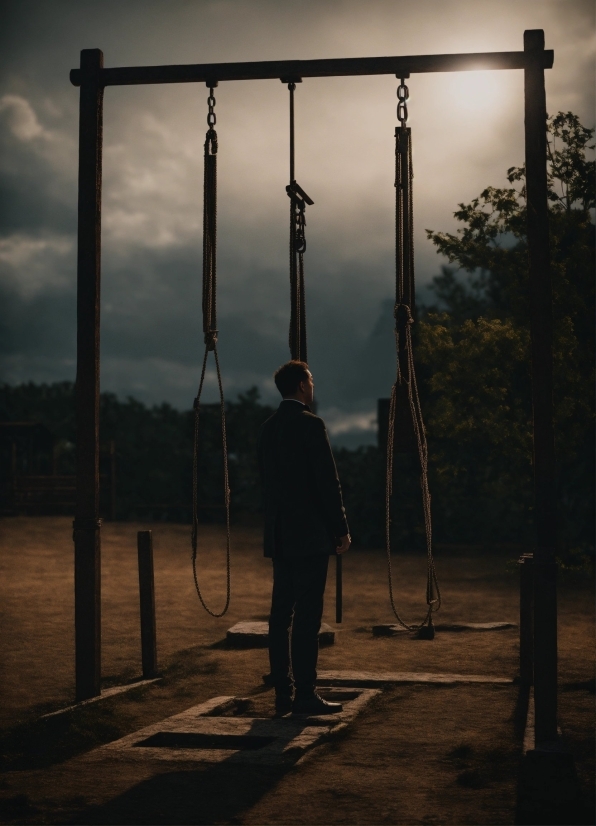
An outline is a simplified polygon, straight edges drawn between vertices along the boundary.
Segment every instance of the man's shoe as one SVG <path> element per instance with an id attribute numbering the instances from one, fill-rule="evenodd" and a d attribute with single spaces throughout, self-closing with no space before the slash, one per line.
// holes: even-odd
<path id="1" fill-rule="evenodd" d="M 300 698 L 295 699 L 292 705 L 292 713 L 299 715 L 307 715 L 311 716 L 335 714 L 343 711 L 342 703 L 326 701 L 315 692 L 313 695 L 304 698 Z"/>
<path id="2" fill-rule="evenodd" d="M 293 703 L 291 694 L 276 694 L 275 701 L 275 711 L 276 715 L 282 716 L 291 712 L 293 708 Z"/>

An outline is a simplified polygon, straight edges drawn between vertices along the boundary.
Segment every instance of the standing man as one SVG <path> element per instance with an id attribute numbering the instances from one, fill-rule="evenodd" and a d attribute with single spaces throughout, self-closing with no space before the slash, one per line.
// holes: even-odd
<path id="1" fill-rule="evenodd" d="M 273 378 L 283 398 L 279 408 L 261 427 L 258 439 L 258 450 L 265 514 L 264 555 L 273 559 L 273 587 L 269 631 L 269 652 L 272 682 L 275 688 L 275 707 L 278 714 L 330 714 L 342 711 L 341 704 L 324 701 L 315 691 L 318 642 L 329 556 L 347 551 L 351 543 L 336 467 L 323 420 L 311 412 L 314 395 L 314 381 L 306 362 L 292 360 L 278 369 Z"/>

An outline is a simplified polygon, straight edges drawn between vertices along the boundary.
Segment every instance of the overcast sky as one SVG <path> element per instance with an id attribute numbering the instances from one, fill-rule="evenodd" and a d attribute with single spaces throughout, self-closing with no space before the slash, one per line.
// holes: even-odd
<path id="1" fill-rule="evenodd" d="M 277 0 L 4 0 L 0 6 L 0 378 L 7 382 L 74 380 L 75 372 L 76 239 L 78 90 L 68 81 L 82 48 L 102 48 L 106 66 L 397 55 L 523 49 L 523 29 L 542 28 L 556 61 L 547 75 L 547 111 L 573 110 L 586 126 L 594 126 L 595 11 L 591 0 L 306 0 L 298 4 Z M 166 401 L 184 409 L 193 405 L 201 357 L 202 147 L 205 133 L 207 89 L 201 84 L 107 88 L 105 96 L 102 285 L 102 388 L 152 403 Z M 392 76 L 307 79 L 296 90 L 296 178 L 316 203 L 308 208 L 306 268 L 309 353 L 319 405 L 335 441 L 353 444 L 374 440 L 376 399 L 389 394 L 394 372 L 390 305 L 394 289 L 394 132 L 397 82 Z M 278 80 L 222 83 L 216 91 L 219 146 L 218 256 L 220 353 L 225 388 L 231 397 L 256 383 L 267 401 L 276 400 L 271 372 L 288 358 L 289 287 L 288 282 L 288 91 Z M 420 298 L 430 300 L 426 286 L 444 263 L 426 239 L 424 229 L 451 230 L 457 204 L 475 197 L 486 185 L 505 186 L 507 167 L 523 163 L 523 77 L 521 71 L 412 75 L 409 108 L 414 147 L 416 275 Z M 207 400 L 214 400 L 215 382 L 210 375 Z"/>

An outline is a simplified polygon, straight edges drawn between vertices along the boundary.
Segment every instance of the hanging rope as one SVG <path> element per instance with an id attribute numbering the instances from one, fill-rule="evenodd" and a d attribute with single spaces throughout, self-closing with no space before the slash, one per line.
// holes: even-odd
<path id="1" fill-rule="evenodd" d="M 214 107 L 216 102 L 212 92 L 214 87 L 210 87 L 208 102 L 209 110 L 207 118 L 208 127 L 204 147 L 204 200 L 203 223 L 203 293 L 202 298 L 203 326 L 205 349 L 198 391 L 194 403 L 194 424 L 192 490 L 192 563 L 195 588 L 200 601 L 206 611 L 213 617 L 221 617 L 227 612 L 230 601 L 230 498 L 225 414 L 225 405 L 217 347 L 216 298 L 216 230 L 217 208 L 217 153 L 218 149 L 217 134 L 214 128 L 216 121 Z M 224 492 L 227 536 L 226 543 L 226 599 L 224 608 L 219 612 L 214 612 L 207 606 L 199 586 L 197 570 L 198 522 L 198 464 L 200 401 L 205 379 L 208 355 L 212 350 L 214 354 L 220 399 L 224 478 Z"/>
<path id="2" fill-rule="evenodd" d="M 408 89 L 402 78 L 397 92 L 398 100 L 397 115 L 401 125 L 395 129 L 396 147 L 396 301 L 394 310 L 396 354 L 396 379 L 391 392 L 388 428 L 386 479 L 386 520 L 385 527 L 389 590 L 391 606 L 398 623 L 409 631 L 418 631 L 429 637 L 433 637 L 432 614 L 440 608 L 441 598 L 434 565 L 432 546 L 431 500 L 428 484 L 428 448 L 416 380 L 412 342 L 412 332 L 414 303 L 413 210 L 412 190 L 413 174 L 411 143 L 411 129 L 406 126 L 408 114 L 407 109 Z M 426 616 L 420 624 L 408 624 L 400 616 L 395 604 L 391 560 L 391 499 L 393 488 L 395 443 L 396 439 L 395 426 L 398 402 L 406 396 L 407 408 L 420 464 L 420 477 L 427 555 Z"/>
<path id="3" fill-rule="evenodd" d="M 289 346 L 292 359 L 297 360 L 307 361 L 307 349 L 304 270 L 304 253 L 306 249 L 305 228 L 305 207 L 314 203 L 298 184 L 295 179 L 294 122 L 294 94 L 296 86 L 295 82 L 289 82 L 288 87 L 290 94 L 290 184 L 285 188 L 290 200 L 290 240 L 289 244 L 290 262 L 290 277 L 291 311 L 289 334 Z"/>

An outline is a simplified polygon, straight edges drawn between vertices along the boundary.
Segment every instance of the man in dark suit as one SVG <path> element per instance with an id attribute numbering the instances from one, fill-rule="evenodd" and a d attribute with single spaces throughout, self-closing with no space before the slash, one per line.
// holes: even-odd
<path id="1" fill-rule="evenodd" d="M 314 395 L 314 383 L 307 363 L 293 360 L 279 368 L 274 378 L 283 399 L 279 408 L 261 427 L 258 439 L 258 450 L 265 514 L 264 555 L 273 559 L 273 587 L 269 631 L 269 651 L 272 681 L 276 691 L 276 711 L 282 714 L 291 711 L 296 714 L 327 714 L 342 711 L 342 704 L 326 702 L 315 691 L 318 642 L 329 556 L 347 551 L 351 542 L 336 468 L 323 420 L 311 412 Z M 292 686 L 296 694 L 292 702 Z"/>

